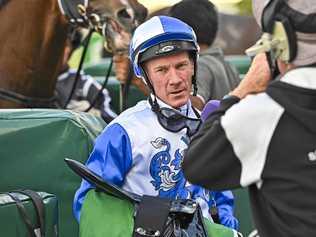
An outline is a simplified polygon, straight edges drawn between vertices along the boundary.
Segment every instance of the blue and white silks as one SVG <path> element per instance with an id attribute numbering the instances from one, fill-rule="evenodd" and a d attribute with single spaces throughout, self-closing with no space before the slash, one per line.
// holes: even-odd
<path id="1" fill-rule="evenodd" d="M 217 204 L 219 211 L 220 219 L 224 218 L 228 219 L 229 227 L 238 228 L 238 221 L 234 218 L 232 213 L 233 199 L 231 192 L 226 193 L 222 192 L 211 192 L 195 185 L 188 183 L 184 177 L 181 166 L 183 155 L 188 146 L 189 140 L 184 129 L 177 133 L 170 132 L 161 127 L 154 112 L 152 111 L 148 101 L 141 101 L 135 106 L 125 111 L 121 114 L 107 126 L 97 139 L 93 150 L 86 164 L 85 165 L 109 182 L 117 185 L 128 191 L 141 195 L 145 194 L 148 195 L 172 198 L 191 198 L 197 201 L 201 206 L 204 217 L 211 219 L 209 212 L 209 208 L 212 204 L 213 198 L 210 198 L 210 193 L 215 198 L 220 198 L 224 205 L 224 217 L 221 213 L 221 206 Z M 89 189 L 94 188 L 88 182 L 82 181 L 80 188 L 76 191 L 73 207 L 74 215 L 78 221 L 80 217 L 80 212 L 84 198 Z M 180 110 L 190 117 L 196 117 L 189 103 Z M 157 101 L 161 107 L 169 107 L 161 101 Z"/>

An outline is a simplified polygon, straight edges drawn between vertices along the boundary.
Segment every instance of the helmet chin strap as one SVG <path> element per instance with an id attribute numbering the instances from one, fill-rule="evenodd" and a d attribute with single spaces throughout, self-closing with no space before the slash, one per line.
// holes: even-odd
<path id="1" fill-rule="evenodd" d="M 140 69 L 143 76 L 147 85 L 147 86 L 149 89 L 151 93 L 152 95 L 153 93 L 154 99 L 153 101 L 150 94 L 149 96 L 149 101 L 153 111 L 156 112 L 160 111 L 159 110 L 159 106 L 157 101 L 157 97 L 153 86 L 150 81 L 147 73 L 143 68 L 143 64 L 141 67 L 140 65 Z"/>
<path id="2" fill-rule="evenodd" d="M 152 85 L 145 70 L 144 71 L 142 67 L 140 67 L 145 80 L 147 85 L 154 97 L 154 99 L 153 100 L 150 94 L 148 98 L 148 99 L 152 109 L 156 114 L 159 113 L 160 109 L 160 107 L 158 103 L 156 94 Z M 199 119 L 200 117 L 200 115 L 192 105 L 192 108 L 195 114 Z M 194 92 L 196 96 L 197 87 L 196 84 L 194 87 L 195 92 Z"/>
<path id="3" fill-rule="evenodd" d="M 157 97 L 153 86 L 150 81 L 147 72 L 143 69 L 143 65 L 140 66 L 141 74 L 142 74 L 147 85 L 151 93 L 154 97 L 154 99 L 153 101 L 150 95 L 149 96 L 150 105 L 152 106 L 153 111 L 157 111 L 159 110 L 159 106 L 157 101 Z M 192 76 L 193 94 L 193 96 L 196 96 L 198 88 L 197 89 L 196 76 L 196 70 L 195 70 L 197 67 L 197 60 L 193 58 L 194 64 L 194 73 Z"/>
<path id="4" fill-rule="evenodd" d="M 196 77 L 197 61 L 197 57 L 196 59 L 197 55 L 196 57 L 192 57 L 193 62 L 194 66 L 194 72 L 192 76 L 193 93 L 193 96 L 196 96 L 197 94 L 197 90 L 198 90 L 196 81 Z"/>

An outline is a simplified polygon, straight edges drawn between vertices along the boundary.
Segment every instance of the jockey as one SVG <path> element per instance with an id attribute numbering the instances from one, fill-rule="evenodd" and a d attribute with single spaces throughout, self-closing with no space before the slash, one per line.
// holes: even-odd
<path id="1" fill-rule="evenodd" d="M 121 187 L 127 191 L 141 195 L 158 196 L 173 199 L 194 199 L 200 204 L 204 217 L 211 221 L 210 209 L 214 206 L 214 197 L 220 196 L 223 206 L 219 208 L 219 219 L 224 221 L 229 227 L 238 228 L 238 222 L 233 215 L 233 198 L 231 192 L 214 193 L 195 185 L 188 183 L 183 174 L 181 166 L 184 153 L 187 149 L 190 137 L 196 133 L 200 126 L 199 114 L 192 106 L 190 100 L 192 85 L 196 93 L 195 72 L 195 66 L 199 48 L 197 44 L 195 35 L 191 27 L 181 21 L 171 17 L 161 16 L 156 16 L 139 26 L 135 31 L 130 47 L 130 56 L 135 74 L 144 80 L 151 92 L 148 100 L 140 102 L 135 106 L 125 111 L 112 121 L 98 137 L 93 150 L 87 162 L 86 166 L 101 176 L 107 181 Z M 82 181 L 80 188 L 76 191 L 73 208 L 75 216 L 79 222 L 81 208 L 88 191 L 93 188 L 88 182 Z"/>

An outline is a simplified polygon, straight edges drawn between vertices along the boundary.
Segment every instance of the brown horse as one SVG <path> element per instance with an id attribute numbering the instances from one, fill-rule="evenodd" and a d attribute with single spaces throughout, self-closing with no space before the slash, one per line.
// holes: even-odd
<path id="1" fill-rule="evenodd" d="M 106 35 L 114 52 L 125 46 L 115 44 L 121 32 L 130 32 L 137 24 L 145 19 L 146 15 L 146 9 L 135 0 L 30 0 L 26 1 L 14 0 L 0 0 L 0 108 L 45 107 L 51 107 L 55 98 L 53 97 L 56 79 L 60 66 L 63 52 L 65 45 L 69 23 L 95 29 L 97 31 Z"/>

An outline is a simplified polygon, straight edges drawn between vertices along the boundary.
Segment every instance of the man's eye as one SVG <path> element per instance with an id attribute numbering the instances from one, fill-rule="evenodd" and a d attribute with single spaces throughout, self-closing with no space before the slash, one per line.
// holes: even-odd
<path id="1" fill-rule="evenodd" d="M 160 72 L 161 73 L 166 72 L 166 69 L 164 68 L 160 68 L 156 69 L 156 72 Z"/>
<path id="2" fill-rule="evenodd" d="M 181 63 L 183 64 L 179 64 L 177 68 L 180 69 L 186 69 L 189 64 L 187 63 Z"/>

